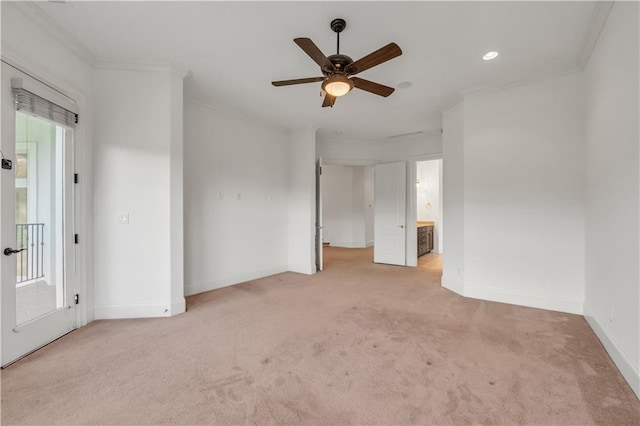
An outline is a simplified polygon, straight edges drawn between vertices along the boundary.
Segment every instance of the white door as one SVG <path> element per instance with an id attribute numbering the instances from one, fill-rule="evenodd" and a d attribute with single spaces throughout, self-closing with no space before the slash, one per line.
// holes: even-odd
<path id="1" fill-rule="evenodd" d="M 406 178 L 406 162 L 375 165 L 374 170 L 374 262 L 406 266 L 406 261 Z"/>
<path id="2" fill-rule="evenodd" d="M 322 158 L 319 158 L 316 163 L 316 267 L 317 271 L 323 271 L 323 237 L 322 196 Z"/>
<path id="3" fill-rule="evenodd" d="M 42 84 L 2 62 L 1 95 L 1 150 L 3 158 L 0 173 L 0 217 L 1 335 L 1 365 L 5 365 L 65 334 L 76 327 L 76 310 L 73 283 L 73 129 L 60 123 L 66 115 L 68 123 L 76 115 L 64 108 L 52 106 L 46 98 L 48 91 Z M 11 86 L 24 88 L 19 99 Z M 16 104 L 18 99 L 24 100 L 18 112 Z"/>

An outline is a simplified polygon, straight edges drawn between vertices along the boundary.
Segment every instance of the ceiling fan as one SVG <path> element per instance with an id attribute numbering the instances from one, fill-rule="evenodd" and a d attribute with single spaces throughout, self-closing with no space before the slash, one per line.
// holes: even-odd
<path id="1" fill-rule="evenodd" d="M 342 96 L 351 91 L 354 87 L 381 96 L 386 97 L 395 92 L 393 88 L 354 76 L 361 72 L 383 63 L 402 54 L 402 50 L 397 44 L 392 42 L 354 62 L 349 56 L 340 54 L 340 33 L 347 27 L 344 19 L 337 18 L 331 21 L 330 27 L 337 35 L 337 53 L 326 57 L 310 38 L 295 38 L 294 42 L 319 65 L 323 76 L 290 80 L 275 81 L 271 83 L 275 86 L 283 86 L 317 82 L 322 82 L 322 89 L 325 93 L 322 107 L 333 107 L 337 97 Z"/>

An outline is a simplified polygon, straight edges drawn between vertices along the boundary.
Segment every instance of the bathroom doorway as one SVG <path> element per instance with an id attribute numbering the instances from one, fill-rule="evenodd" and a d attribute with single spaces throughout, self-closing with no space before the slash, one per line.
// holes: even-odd
<path id="1" fill-rule="evenodd" d="M 422 161 L 416 161 L 416 215 L 417 237 L 417 267 L 433 261 L 441 262 L 440 258 L 443 252 L 443 201 L 442 158 Z"/>

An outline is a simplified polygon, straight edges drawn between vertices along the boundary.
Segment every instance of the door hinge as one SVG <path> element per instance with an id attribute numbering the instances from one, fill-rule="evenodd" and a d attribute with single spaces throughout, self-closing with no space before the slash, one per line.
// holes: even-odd
<path id="1" fill-rule="evenodd" d="M 79 177 L 78 173 L 74 173 L 74 184 L 77 184 L 79 181 Z"/>
<path id="2" fill-rule="evenodd" d="M 76 305 L 79 304 L 79 294 L 75 294 L 74 299 Z"/>
<path id="3" fill-rule="evenodd" d="M 77 244 L 79 243 L 79 238 L 78 234 L 74 234 L 74 243 Z"/>
<path id="4" fill-rule="evenodd" d="M 75 114 L 75 124 L 78 124 L 79 116 L 78 114 Z"/>

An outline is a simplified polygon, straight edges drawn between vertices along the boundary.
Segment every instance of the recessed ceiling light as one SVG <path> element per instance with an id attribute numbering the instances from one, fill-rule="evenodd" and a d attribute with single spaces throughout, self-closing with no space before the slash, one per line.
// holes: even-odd
<path id="1" fill-rule="evenodd" d="M 489 51 L 491 52 L 487 52 L 483 57 L 484 60 L 486 61 L 491 60 L 497 57 L 498 56 L 498 52 L 494 51 Z"/>
<path id="2" fill-rule="evenodd" d="M 409 81 L 404 81 L 398 84 L 398 88 L 399 88 L 403 89 L 408 88 L 412 86 L 412 83 Z"/>

